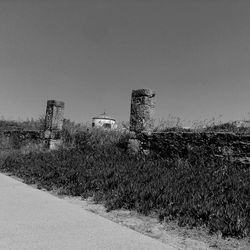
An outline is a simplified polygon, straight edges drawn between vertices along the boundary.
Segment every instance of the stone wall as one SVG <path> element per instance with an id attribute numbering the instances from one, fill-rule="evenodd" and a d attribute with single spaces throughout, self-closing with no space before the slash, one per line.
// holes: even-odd
<path id="1" fill-rule="evenodd" d="M 149 150 L 156 153 L 161 157 L 177 157 L 186 158 L 191 150 L 194 150 L 198 153 L 204 151 L 208 152 L 212 155 L 220 157 L 229 157 L 242 160 L 250 158 L 250 135 L 243 134 L 227 133 L 214 133 L 180 132 L 163 132 L 161 133 L 151 133 L 153 134 L 142 133 L 135 135 L 131 140 L 138 140 L 140 144 L 142 150 Z"/>
<path id="2" fill-rule="evenodd" d="M 9 149 L 13 149 L 11 148 L 17 149 L 28 144 L 39 144 L 43 143 L 44 136 L 43 135 L 43 131 L 35 131 L 15 130 L 11 130 L 9 131 L 0 131 L 0 150 Z"/>

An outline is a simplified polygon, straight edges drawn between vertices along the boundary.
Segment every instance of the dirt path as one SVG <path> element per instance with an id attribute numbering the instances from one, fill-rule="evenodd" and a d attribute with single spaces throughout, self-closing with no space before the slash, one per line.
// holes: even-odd
<path id="1" fill-rule="evenodd" d="M 250 250 L 250 239 L 242 239 L 240 240 L 232 238 L 223 239 L 220 235 L 210 235 L 205 228 L 193 229 L 183 227 L 179 227 L 176 223 L 172 222 L 164 223 L 159 223 L 157 216 L 145 216 L 141 215 L 134 211 L 122 210 L 114 210 L 107 213 L 105 208 L 102 204 L 98 204 L 94 203 L 91 199 L 83 200 L 79 197 L 73 197 L 58 195 L 62 198 L 72 203 L 76 204 L 84 209 L 92 212 L 109 219 L 115 222 L 128 227 L 134 230 L 149 236 L 158 240 L 168 245 L 174 246 L 177 249 L 203 250 L 207 249 L 226 250 L 231 250 L 235 249 L 240 250 Z M 54 195 L 57 195 L 54 191 Z"/>

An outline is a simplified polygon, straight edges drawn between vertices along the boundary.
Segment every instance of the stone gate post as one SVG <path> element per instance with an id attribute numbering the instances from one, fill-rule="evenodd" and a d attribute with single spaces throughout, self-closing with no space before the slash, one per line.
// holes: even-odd
<path id="1" fill-rule="evenodd" d="M 136 133 L 144 132 L 148 133 L 152 132 L 152 131 L 154 127 L 154 121 L 153 117 L 155 109 L 155 91 L 148 89 L 140 89 L 136 90 L 132 90 L 131 104 L 130 123 L 130 131 L 132 131 Z"/>
<path id="2" fill-rule="evenodd" d="M 62 144 L 62 140 L 61 135 L 63 125 L 64 113 L 64 102 L 53 100 L 48 100 L 47 103 L 46 113 L 45 120 L 45 128 L 44 132 L 45 142 L 46 147 L 50 149 L 55 149 L 60 145 Z"/>

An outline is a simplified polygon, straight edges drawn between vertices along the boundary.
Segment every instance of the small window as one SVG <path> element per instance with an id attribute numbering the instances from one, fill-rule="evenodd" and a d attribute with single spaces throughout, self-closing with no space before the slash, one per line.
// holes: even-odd
<path id="1" fill-rule="evenodd" d="M 104 122 L 103 127 L 106 128 L 110 129 L 111 128 L 111 124 L 107 123 L 105 123 Z"/>
<path id="2" fill-rule="evenodd" d="M 96 126 L 95 125 L 94 121 L 92 124 L 92 127 Z"/>

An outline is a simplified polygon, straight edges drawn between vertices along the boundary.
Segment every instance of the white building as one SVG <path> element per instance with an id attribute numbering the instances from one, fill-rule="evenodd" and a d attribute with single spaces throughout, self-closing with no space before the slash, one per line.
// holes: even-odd
<path id="1" fill-rule="evenodd" d="M 116 121 L 115 119 L 110 117 L 104 112 L 105 113 L 98 115 L 100 116 L 94 117 L 92 119 L 92 127 L 99 127 L 99 128 L 101 127 L 107 129 L 115 129 L 116 127 Z"/>

